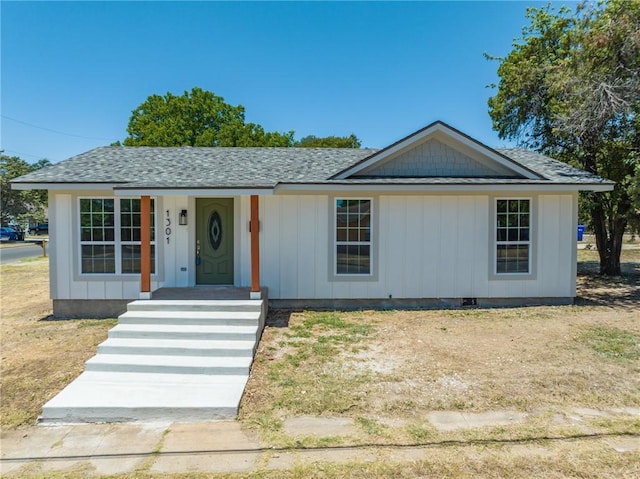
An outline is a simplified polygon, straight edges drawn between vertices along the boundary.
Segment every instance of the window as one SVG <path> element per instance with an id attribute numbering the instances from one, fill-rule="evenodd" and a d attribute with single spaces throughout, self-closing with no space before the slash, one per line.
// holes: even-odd
<path id="1" fill-rule="evenodd" d="M 372 271 L 371 216 L 372 199 L 335 199 L 335 275 L 371 275 Z"/>
<path id="2" fill-rule="evenodd" d="M 531 274 L 531 199 L 496 199 L 496 234 L 495 267 L 496 274 Z"/>
<path id="3" fill-rule="evenodd" d="M 81 198 L 79 210 L 80 216 L 81 273 L 86 274 L 131 274 L 140 273 L 141 264 L 140 241 L 140 199 L 86 198 Z M 151 272 L 155 274 L 155 202 L 151 198 Z"/>

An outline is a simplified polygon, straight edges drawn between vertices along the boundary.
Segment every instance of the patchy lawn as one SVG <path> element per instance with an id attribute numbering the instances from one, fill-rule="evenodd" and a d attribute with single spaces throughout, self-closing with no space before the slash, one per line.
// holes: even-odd
<path id="1" fill-rule="evenodd" d="M 575 408 L 592 411 L 635 411 L 625 419 L 591 422 L 589 430 L 603 433 L 614 430 L 632 434 L 640 434 L 640 292 L 640 251 L 624 250 L 625 274 L 618 278 L 602 278 L 590 272 L 590 251 L 581 254 L 578 301 L 576 306 L 416 311 L 355 311 L 351 312 L 271 311 L 241 407 L 240 420 L 259 429 L 264 439 L 275 444 L 290 444 L 291 439 L 282 433 L 286 419 L 297 416 L 355 417 L 361 433 L 346 443 L 361 443 L 393 440 L 408 444 L 435 438 L 460 439 L 460 434 L 438 434 L 426 418 L 432 411 L 488 411 L 505 410 L 526 413 L 528 420 L 522 425 L 485 431 L 483 437 L 546 437 L 557 434 L 572 434 L 578 431 L 567 419 Z"/>
<path id="2" fill-rule="evenodd" d="M 0 425 L 5 428 L 34 423 L 41 411 L 43 404 L 79 375 L 83 368 L 85 361 L 95 354 L 96 346 L 105 339 L 108 329 L 114 325 L 114 321 L 86 320 L 53 321 L 50 317 L 52 312 L 49 291 L 48 258 L 39 258 L 31 261 L 0 267 L 1 323 L 1 361 L 0 392 L 2 399 L 0 406 Z"/>
<path id="3" fill-rule="evenodd" d="M 551 417 L 575 407 L 604 410 L 640 407 L 640 308 L 625 310 L 600 307 L 535 307 L 516 309 L 430 311 L 358 312 L 320 312 L 274 313 L 270 318 L 272 324 L 265 330 L 242 405 L 241 418 L 265 429 L 277 430 L 279 421 L 296 415 L 357 417 L 365 429 L 387 424 L 415 424 L 409 435 L 419 440 L 419 424 L 430 411 L 471 411 L 512 410 Z"/>

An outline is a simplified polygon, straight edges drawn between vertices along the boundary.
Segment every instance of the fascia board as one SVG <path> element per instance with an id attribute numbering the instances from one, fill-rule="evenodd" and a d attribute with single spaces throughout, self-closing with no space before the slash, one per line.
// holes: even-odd
<path id="1" fill-rule="evenodd" d="M 150 196 L 199 196 L 203 197 L 210 196 L 243 196 L 258 195 L 262 196 L 274 194 L 274 188 L 132 188 L 120 187 L 114 189 L 114 196 L 139 196 L 143 195 Z"/>
<path id="2" fill-rule="evenodd" d="M 613 190 L 614 184 L 563 184 L 559 183 L 551 184 L 521 183 L 489 184 L 389 184 L 384 185 L 361 183 L 355 184 L 341 183 L 323 184 L 279 184 L 275 189 L 274 194 L 290 194 L 296 192 L 363 191 L 392 192 L 396 193 L 404 191 L 409 192 L 452 192 L 450 193 L 477 191 L 487 192 L 494 191 L 514 191 L 518 190 L 555 192 L 560 191 L 583 191 L 604 192 Z"/>

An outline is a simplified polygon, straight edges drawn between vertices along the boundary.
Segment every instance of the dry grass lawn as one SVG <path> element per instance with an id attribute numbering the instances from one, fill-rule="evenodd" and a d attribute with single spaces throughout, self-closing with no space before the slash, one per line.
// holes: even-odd
<path id="1" fill-rule="evenodd" d="M 0 327 L 1 339 L 0 424 L 4 428 L 33 424 L 40 413 L 43 405 L 81 372 L 85 361 L 95 354 L 96 346 L 105 339 L 108 329 L 114 325 L 113 321 L 80 320 L 54 321 L 49 318 L 52 312 L 49 291 L 48 262 L 45 257 L 37 260 L 0 267 L 0 306 L 1 320 Z"/>
<path id="2" fill-rule="evenodd" d="M 467 410 L 480 411 L 505 408 L 523 411 L 570 406 L 598 408 L 640 407 L 640 250 L 624 250 L 625 276 L 611 280 L 591 274 L 598 254 L 592 251 L 581 252 L 578 285 L 578 298 L 576 306 L 416 311 L 272 312 L 262 340 L 243 408 L 244 415 L 274 414 L 279 417 L 295 414 L 351 414 L 416 416 L 435 410 Z"/>
<path id="3" fill-rule="evenodd" d="M 638 250 L 625 250 L 624 277 L 609 279 L 592 274 L 596 252 L 582 252 L 576 306 L 416 311 L 358 311 L 350 312 L 272 311 L 263 336 L 241 407 L 241 420 L 259 429 L 264 440 L 279 445 L 291 444 L 291 438 L 282 432 L 285 420 L 298 415 L 354 417 L 360 431 L 351 438 L 301 438 L 305 445 L 331 444 L 395 443 L 408 444 L 436 441 L 480 439 L 502 440 L 574 436 L 578 433 L 640 435 L 640 255 Z M 525 413 L 527 418 L 523 424 L 482 430 L 444 433 L 435 430 L 426 417 L 433 411 L 481 412 L 503 410 Z M 606 416 L 589 418 L 576 426 L 575 410 Z"/>

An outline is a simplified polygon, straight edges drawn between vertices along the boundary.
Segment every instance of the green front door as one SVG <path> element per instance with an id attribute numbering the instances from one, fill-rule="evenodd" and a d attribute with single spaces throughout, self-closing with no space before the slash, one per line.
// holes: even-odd
<path id="1" fill-rule="evenodd" d="M 196 284 L 233 284 L 234 260 L 233 247 L 234 243 L 233 234 L 233 198 L 204 198 L 196 200 Z"/>

